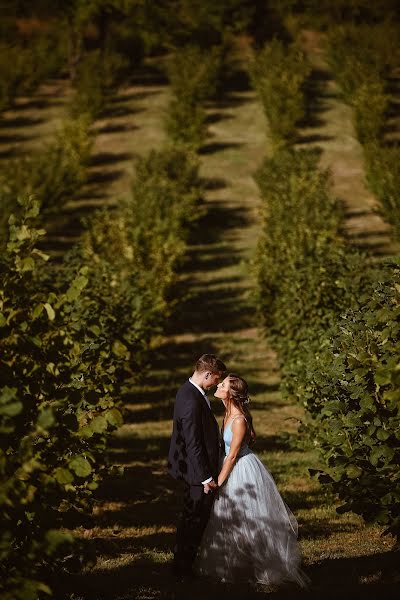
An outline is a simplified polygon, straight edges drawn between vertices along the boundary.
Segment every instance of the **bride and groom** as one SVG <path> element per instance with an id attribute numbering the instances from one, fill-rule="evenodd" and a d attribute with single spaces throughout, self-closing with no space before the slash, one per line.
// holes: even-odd
<path id="1" fill-rule="evenodd" d="M 171 476 L 183 481 L 183 511 L 177 527 L 173 566 L 173 571 L 179 580 L 196 573 L 229 582 L 250 581 L 268 585 L 275 585 L 292 582 L 305 586 L 307 579 L 300 569 L 300 555 L 297 539 L 297 521 L 282 499 L 271 475 L 251 449 L 255 436 L 251 414 L 248 408 L 248 387 L 246 381 L 237 375 L 230 374 L 221 381 L 226 369 L 224 363 L 213 354 L 204 354 L 197 361 L 193 375 L 178 389 L 174 410 L 173 429 L 169 453 L 168 469 Z M 219 426 L 212 412 L 206 391 L 216 385 L 214 396 L 222 400 L 225 412 L 220 435 Z"/>

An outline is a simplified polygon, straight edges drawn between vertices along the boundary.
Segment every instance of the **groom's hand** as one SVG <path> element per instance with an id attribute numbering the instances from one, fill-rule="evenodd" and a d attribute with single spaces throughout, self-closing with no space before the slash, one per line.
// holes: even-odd
<path id="1" fill-rule="evenodd" d="M 208 494 L 210 492 L 216 490 L 218 486 L 216 482 L 213 480 L 206 484 L 204 484 L 204 493 Z"/>

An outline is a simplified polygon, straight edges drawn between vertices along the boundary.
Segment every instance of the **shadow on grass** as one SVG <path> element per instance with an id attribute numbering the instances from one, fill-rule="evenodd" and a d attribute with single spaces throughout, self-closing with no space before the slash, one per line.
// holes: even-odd
<path id="1" fill-rule="evenodd" d="M 161 65 L 154 62 L 157 58 L 155 57 L 151 62 L 147 61 L 142 65 L 139 68 L 135 69 L 135 73 L 132 77 L 130 83 L 137 86 L 149 86 L 168 85 L 168 79 Z"/>
<path id="2" fill-rule="evenodd" d="M 113 152 L 115 153 L 107 152 L 98 152 L 98 153 L 90 157 L 89 166 L 110 165 L 120 162 L 130 160 L 134 157 L 133 153 L 127 152 Z"/>
<path id="3" fill-rule="evenodd" d="M 15 157 L 19 155 L 18 149 L 16 147 L 12 147 L 4 150 L 0 150 L 0 160 L 7 160 Z"/>
<path id="4" fill-rule="evenodd" d="M 228 120 L 232 118 L 233 118 L 233 114 L 230 114 L 225 112 L 220 111 L 216 111 L 206 115 L 205 123 L 208 125 L 217 123 L 223 120 Z"/>
<path id="5" fill-rule="evenodd" d="M 31 140 L 32 140 L 37 136 L 17 133 L 4 134 L 0 133 L 0 144 L 10 144 L 23 142 Z"/>
<path id="6" fill-rule="evenodd" d="M 9 128 L 23 128 L 37 125 L 42 123 L 46 120 L 41 117 L 16 116 L 14 117 L 2 117 L 0 120 L 0 129 Z"/>
<path id="7" fill-rule="evenodd" d="M 126 117 L 142 112 L 143 109 L 136 107 L 129 106 L 124 103 L 120 103 L 116 104 L 110 104 L 106 107 L 102 113 L 102 118 L 119 118 Z"/>
<path id="8" fill-rule="evenodd" d="M 313 69 L 306 82 L 304 90 L 305 94 L 305 101 L 306 113 L 304 119 L 298 123 L 299 127 L 304 128 L 315 128 L 323 125 L 325 121 L 321 118 L 326 108 L 325 100 L 328 94 L 326 90 L 326 83 L 331 80 L 330 74 L 326 71 L 319 69 Z"/>
<path id="9" fill-rule="evenodd" d="M 129 131 L 133 131 L 139 128 L 139 127 L 131 123 L 108 123 L 96 129 L 98 134 L 109 134 Z"/>
<path id="10" fill-rule="evenodd" d="M 202 145 L 199 151 L 200 155 L 213 153 L 224 150 L 235 149 L 239 148 L 243 146 L 243 144 L 239 142 L 229 142 L 225 143 L 221 142 L 213 142 Z"/>

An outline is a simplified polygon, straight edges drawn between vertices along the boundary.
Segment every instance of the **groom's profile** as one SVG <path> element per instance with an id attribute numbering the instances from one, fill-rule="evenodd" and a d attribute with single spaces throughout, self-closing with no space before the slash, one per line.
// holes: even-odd
<path id="1" fill-rule="evenodd" d="M 218 383 L 226 369 L 224 363 L 213 354 L 203 354 L 196 363 L 193 375 L 178 389 L 174 408 L 173 429 L 168 459 L 168 470 L 171 476 L 184 481 L 184 502 L 183 511 L 177 527 L 173 567 L 174 574 L 179 577 L 191 574 L 193 565 L 210 512 L 218 475 L 219 459 L 219 430 L 217 422 L 213 414 L 205 391 Z"/>

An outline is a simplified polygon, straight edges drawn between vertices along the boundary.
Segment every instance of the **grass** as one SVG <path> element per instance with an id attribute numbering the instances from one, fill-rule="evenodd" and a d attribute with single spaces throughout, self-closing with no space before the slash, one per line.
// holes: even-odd
<path id="1" fill-rule="evenodd" d="M 393 540 L 382 536 L 382 528 L 366 526 L 355 514 L 337 515 L 335 498 L 308 476 L 308 469 L 318 467 L 318 457 L 313 448 L 305 447 L 296 434 L 302 409 L 284 401 L 279 392 L 279 366 L 276 357 L 263 336 L 252 299 L 253 289 L 252 258 L 260 226 L 260 200 L 252 176 L 267 150 L 267 135 L 262 109 L 251 90 L 233 87 L 224 102 L 209 104 L 209 138 L 201 154 L 201 172 L 206 188 L 207 214 L 201 219 L 175 292 L 184 299 L 180 310 L 171 322 L 167 333 L 154 350 L 153 363 L 142 384 L 126 394 L 125 423 L 114 436 L 109 454 L 112 464 L 124 466 L 124 472 L 104 482 L 98 492 L 92 526 L 77 528 L 76 533 L 91 549 L 97 561 L 94 567 L 77 574 L 58 574 L 53 583 L 56 600 L 143 600 L 183 598 L 207 599 L 264 598 L 267 591 L 275 598 L 394 598 L 399 580 L 396 553 L 391 552 Z M 297 517 L 305 569 L 311 579 L 311 588 L 305 592 L 292 589 L 269 590 L 204 582 L 176 585 L 169 572 L 176 522 L 181 502 L 181 487 L 166 474 L 166 466 L 174 397 L 178 386 L 190 375 L 193 361 L 204 351 L 219 353 L 231 370 L 241 373 L 249 382 L 253 417 L 258 438 L 255 450 L 273 475 L 284 498 Z M 103 156 L 103 161 L 94 159 L 93 170 L 99 172 L 117 169 L 113 156 L 120 156 L 118 177 L 93 180 L 76 211 L 80 215 L 86 202 L 112 202 L 116 195 L 124 193 L 136 153 L 158 146 L 163 140 L 162 120 L 168 96 L 165 86 L 148 72 L 121 93 L 108 116 L 95 124 L 98 135 L 95 156 Z M 350 195 L 360 193 L 360 178 L 348 170 L 346 180 Z M 337 135 L 342 107 L 337 106 L 337 122 L 332 123 L 333 113 L 324 113 L 331 136 Z M 335 151 L 325 155 L 334 173 L 341 155 L 341 142 L 336 140 Z M 222 408 L 215 398 L 213 406 L 220 420 Z"/>
<path id="2" fill-rule="evenodd" d="M 300 32 L 299 39 L 313 67 L 311 79 L 308 88 L 310 112 L 300 131 L 299 144 L 315 144 L 322 149 L 321 167 L 331 169 L 332 192 L 340 198 L 343 204 L 346 217 L 344 228 L 346 234 L 354 245 L 378 257 L 398 254 L 399 247 L 392 238 L 390 225 L 384 221 L 377 211 L 378 201 L 367 188 L 365 180 L 363 152 L 362 147 L 356 137 L 352 120 L 352 109 L 343 101 L 339 87 L 332 77 L 328 67 L 323 48 L 324 42 L 323 34 L 310 30 Z"/>

